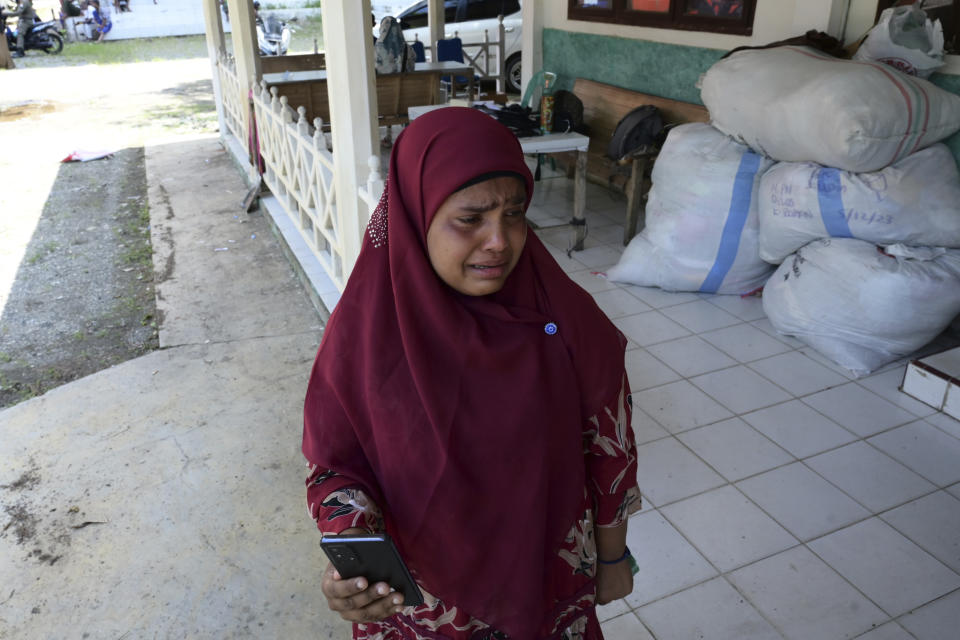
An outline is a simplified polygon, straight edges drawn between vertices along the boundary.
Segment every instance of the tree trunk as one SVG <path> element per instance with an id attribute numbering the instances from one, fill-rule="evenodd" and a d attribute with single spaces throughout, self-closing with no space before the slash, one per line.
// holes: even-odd
<path id="1" fill-rule="evenodd" d="M 0 29 L 0 69 L 12 69 L 16 67 L 13 60 L 7 45 L 7 40 L 5 35 Z"/>

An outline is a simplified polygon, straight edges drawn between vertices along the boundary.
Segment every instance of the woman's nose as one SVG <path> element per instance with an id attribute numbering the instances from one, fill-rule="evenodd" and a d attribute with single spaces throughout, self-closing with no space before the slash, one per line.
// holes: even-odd
<path id="1" fill-rule="evenodd" d="M 489 251 L 503 251 L 507 246 L 507 236 L 505 226 L 502 221 L 492 222 L 488 233 L 484 241 L 483 248 Z"/>

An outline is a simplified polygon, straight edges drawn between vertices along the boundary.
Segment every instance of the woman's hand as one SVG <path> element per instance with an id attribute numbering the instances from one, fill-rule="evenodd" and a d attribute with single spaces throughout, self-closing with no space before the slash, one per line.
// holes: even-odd
<path id="1" fill-rule="evenodd" d="M 363 623 L 380 621 L 400 612 L 403 608 L 403 595 L 398 592 L 391 593 L 389 585 L 381 582 L 369 586 L 367 579 L 362 577 L 347 579 L 343 579 L 332 565 L 329 563 L 323 575 L 321 588 L 331 610 L 339 613 L 342 618 L 351 622 Z"/>
<path id="2" fill-rule="evenodd" d="M 597 605 L 603 605 L 618 599 L 624 598 L 632 592 L 633 586 L 633 578 L 629 561 L 625 560 L 614 564 L 597 563 L 596 587 L 597 585 L 596 601 Z"/>

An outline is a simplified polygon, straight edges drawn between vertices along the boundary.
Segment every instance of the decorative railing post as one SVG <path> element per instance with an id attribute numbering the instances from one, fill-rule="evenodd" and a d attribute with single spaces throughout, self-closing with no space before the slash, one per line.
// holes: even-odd
<path id="1" fill-rule="evenodd" d="M 365 186 L 360 186 L 358 190 L 359 199 L 363 203 L 362 210 L 363 216 L 362 223 L 365 230 L 373 213 L 378 205 L 384 189 L 384 181 L 380 172 L 380 157 L 374 154 L 370 156 L 367 163 L 369 172 Z"/>
<path id="2" fill-rule="evenodd" d="M 380 172 L 380 157 L 376 155 L 371 155 L 368 161 L 368 165 L 370 170 L 367 181 L 367 192 L 371 198 L 372 204 L 367 216 L 367 222 L 373 210 L 377 205 L 384 189 L 384 180 Z"/>
<path id="3" fill-rule="evenodd" d="M 504 94 L 506 87 L 506 71 L 505 48 L 505 36 L 504 17 L 501 13 L 498 17 L 497 63 L 498 72 L 497 75 L 497 93 Z"/>
<path id="4" fill-rule="evenodd" d="M 489 32 L 485 28 L 484 33 L 483 46 L 482 46 L 484 58 L 484 65 L 483 74 L 485 77 L 490 75 L 490 47 Z M 478 96 L 480 91 L 478 86 Z M 498 89 L 499 91 L 499 84 Z"/>
<path id="5" fill-rule="evenodd" d="M 342 228 L 337 219 L 333 155 L 327 150 L 322 119 L 315 119 L 312 126 L 306 119 L 306 109 L 301 106 L 295 111 L 289 106 L 287 98 L 279 95 L 277 87 L 269 87 L 263 81 L 251 91 L 264 167 L 263 179 L 273 197 L 268 204 L 268 208 L 278 205 L 284 215 L 294 226 L 333 283 L 342 291 L 348 274 L 344 269 L 346 262 Z"/>

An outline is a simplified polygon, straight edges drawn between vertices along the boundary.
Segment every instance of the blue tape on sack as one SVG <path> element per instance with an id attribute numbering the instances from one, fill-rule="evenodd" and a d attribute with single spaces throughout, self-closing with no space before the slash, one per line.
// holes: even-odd
<path id="1" fill-rule="evenodd" d="M 716 259 L 710 271 L 698 291 L 706 293 L 716 293 L 734 263 L 738 252 L 741 235 L 749 214 L 755 177 L 760 165 L 761 156 L 748 151 L 742 157 L 734 183 L 732 196 Z"/>
<path id="2" fill-rule="evenodd" d="M 853 237 L 846 218 L 842 198 L 842 188 L 840 170 L 832 168 L 822 168 L 819 173 L 818 180 L 818 198 L 822 220 L 829 237 Z"/>

